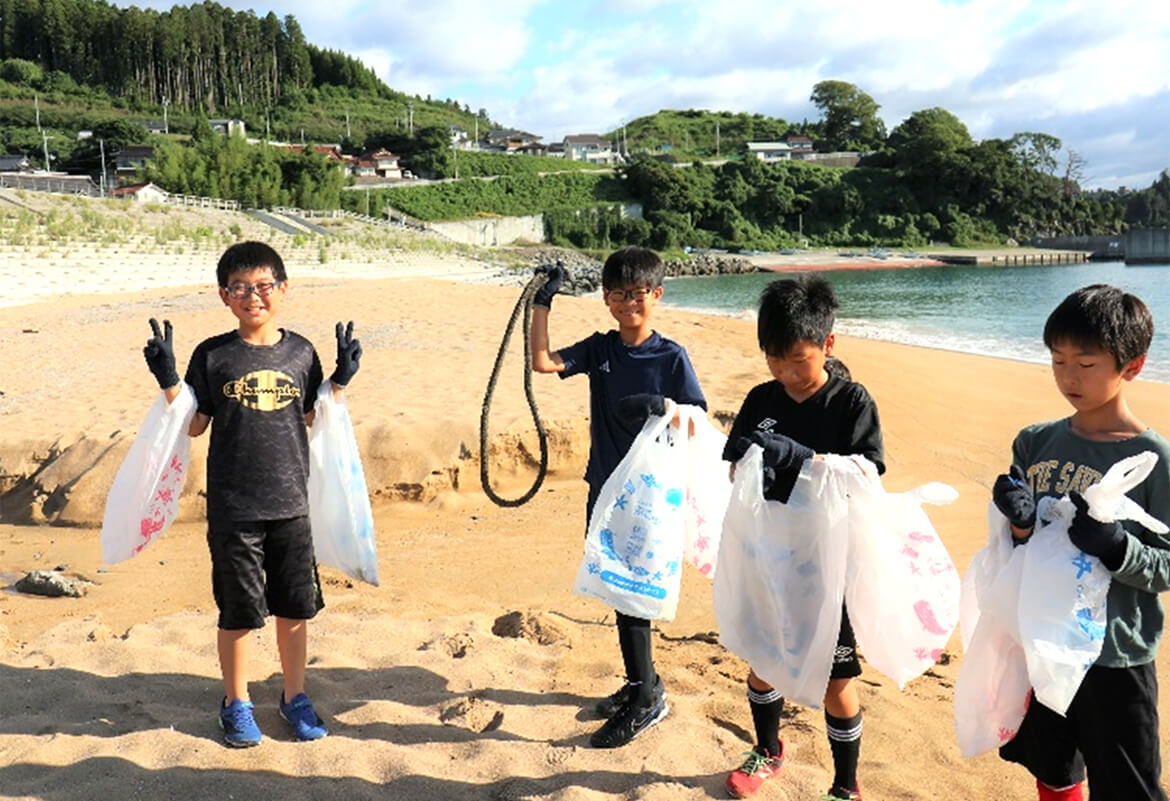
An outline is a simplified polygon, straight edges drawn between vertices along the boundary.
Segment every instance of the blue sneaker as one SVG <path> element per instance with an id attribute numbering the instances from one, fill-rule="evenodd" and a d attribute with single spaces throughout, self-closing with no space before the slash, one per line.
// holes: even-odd
<path id="1" fill-rule="evenodd" d="M 323 722 L 316 713 L 308 696 L 304 693 L 300 693 L 293 698 L 291 702 L 285 704 L 282 694 L 282 702 L 280 706 L 280 714 L 291 726 L 296 739 L 303 741 L 316 740 L 325 737 L 328 733 Z"/>
<path id="2" fill-rule="evenodd" d="M 253 712 L 253 704 L 249 701 L 244 701 L 237 699 L 225 707 L 222 702 L 219 712 L 219 723 L 224 732 L 224 741 L 229 747 L 242 748 L 252 747 L 260 744 L 262 737 L 261 732 L 254 719 Z"/>

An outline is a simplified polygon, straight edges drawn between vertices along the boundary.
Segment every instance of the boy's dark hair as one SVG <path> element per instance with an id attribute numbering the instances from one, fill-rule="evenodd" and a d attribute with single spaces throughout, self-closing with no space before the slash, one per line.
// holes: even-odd
<path id="1" fill-rule="evenodd" d="M 763 289 L 760 298 L 757 329 L 760 348 L 768 355 L 782 357 L 795 345 L 805 341 L 823 345 L 831 333 L 839 303 L 831 284 L 821 276 L 814 274 L 804 274 L 795 278 L 772 281 Z"/>
<path id="2" fill-rule="evenodd" d="M 604 289 L 619 289 L 631 286 L 644 287 L 652 290 L 662 285 L 665 272 L 665 267 L 658 255 L 650 250 L 636 246 L 626 246 L 612 253 L 607 259 L 602 270 L 602 284 Z"/>
<path id="3" fill-rule="evenodd" d="M 1094 284 L 1077 290 L 1066 297 L 1049 316 L 1044 327 L 1043 341 L 1050 350 L 1059 343 L 1066 342 L 1085 348 L 1099 348 L 1113 355 L 1119 372 L 1133 359 L 1148 353 L 1154 330 L 1152 317 L 1145 303 L 1139 298 L 1110 285 Z"/>
<path id="4" fill-rule="evenodd" d="M 247 241 L 234 244 L 227 248 L 220 258 L 216 270 L 219 287 L 226 288 L 230 277 L 233 273 L 250 271 L 267 267 L 271 269 L 274 279 L 282 282 L 288 280 L 285 267 L 279 254 L 268 244 L 256 241 Z"/>

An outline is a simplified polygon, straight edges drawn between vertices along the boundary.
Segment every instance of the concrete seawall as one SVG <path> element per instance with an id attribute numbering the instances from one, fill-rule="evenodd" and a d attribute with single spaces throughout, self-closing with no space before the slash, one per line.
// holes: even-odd
<path id="1" fill-rule="evenodd" d="M 1170 263 L 1170 229 L 1146 229 L 1127 232 L 1125 239 L 1125 264 L 1165 264 Z"/>

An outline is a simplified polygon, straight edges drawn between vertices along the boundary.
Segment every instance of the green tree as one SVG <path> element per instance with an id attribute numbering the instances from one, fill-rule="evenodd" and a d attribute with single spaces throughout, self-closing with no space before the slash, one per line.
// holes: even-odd
<path id="1" fill-rule="evenodd" d="M 823 118 L 820 124 L 821 149 L 832 151 L 865 151 L 880 148 L 886 137 L 885 123 L 878 117 L 879 106 L 873 98 L 851 83 L 835 80 L 826 80 L 818 83 L 814 86 L 810 99 L 822 112 Z"/>

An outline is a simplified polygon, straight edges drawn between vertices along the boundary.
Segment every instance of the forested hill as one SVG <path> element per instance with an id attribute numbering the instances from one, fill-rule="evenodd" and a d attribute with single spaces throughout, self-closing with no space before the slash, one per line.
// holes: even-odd
<path id="1" fill-rule="evenodd" d="M 172 112 L 200 111 L 210 116 L 236 116 L 263 130 L 273 117 L 304 110 L 308 102 L 318 101 L 317 90 L 390 104 L 380 114 L 388 120 L 405 120 L 409 103 L 414 125 L 457 122 L 470 128 L 476 116 L 454 101 L 419 101 L 387 87 L 370 68 L 350 56 L 310 45 L 294 16 L 257 15 L 251 11 L 236 11 L 210 1 L 160 12 L 152 9 L 117 8 L 99 0 L 0 0 L 0 57 L 6 82 L 50 93 L 76 95 L 79 89 L 100 90 L 125 108 L 161 110 L 166 103 Z M 480 125 L 486 125 L 486 110 L 479 110 Z"/>
<path id="2" fill-rule="evenodd" d="M 812 133 L 815 127 L 806 122 L 795 124 L 761 114 L 698 110 L 664 110 L 632 120 L 623 127 L 606 134 L 606 139 L 623 144 L 628 152 L 670 153 L 682 160 L 738 156 L 749 141 L 783 141 L 786 136 Z"/>

